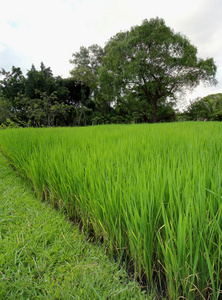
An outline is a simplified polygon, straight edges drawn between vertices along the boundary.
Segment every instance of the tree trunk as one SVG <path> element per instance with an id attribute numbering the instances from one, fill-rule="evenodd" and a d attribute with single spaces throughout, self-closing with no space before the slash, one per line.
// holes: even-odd
<path id="1" fill-rule="evenodd" d="M 153 100 L 152 102 L 153 102 L 152 117 L 152 123 L 156 123 L 157 121 L 157 100 Z"/>
<path id="2" fill-rule="evenodd" d="M 83 112 L 84 120 L 84 126 L 86 126 L 86 121 L 85 108 Z"/>
<path id="3" fill-rule="evenodd" d="M 174 112 L 160 116 L 158 116 L 156 121 L 158 122 L 159 121 L 163 119 L 169 118 L 173 116 L 175 116 L 175 112 Z"/>

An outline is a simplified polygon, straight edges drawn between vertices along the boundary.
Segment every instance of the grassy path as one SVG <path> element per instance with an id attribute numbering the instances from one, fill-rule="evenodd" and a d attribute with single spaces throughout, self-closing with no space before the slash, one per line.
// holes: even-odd
<path id="1" fill-rule="evenodd" d="M 140 289 L 136 283 L 128 280 L 127 273 L 123 270 L 119 270 L 118 265 L 108 259 L 104 253 L 104 250 L 91 244 L 79 233 L 78 228 L 70 224 L 63 215 L 36 199 L 30 187 L 25 185 L 23 180 L 8 166 L 4 158 L 0 154 L 0 299 L 121 299 L 147 299 L 148 296 L 141 293 Z"/>

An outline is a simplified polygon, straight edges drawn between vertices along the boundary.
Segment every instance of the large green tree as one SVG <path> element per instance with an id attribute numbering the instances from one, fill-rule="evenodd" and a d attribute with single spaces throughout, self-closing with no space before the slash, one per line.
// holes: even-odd
<path id="1" fill-rule="evenodd" d="M 206 59 L 197 58 L 197 48 L 193 46 L 187 38 L 181 34 L 175 32 L 165 24 L 163 19 L 156 18 L 149 20 L 144 20 L 141 26 L 132 27 L 129 31 L 118 33 L 107 42 L 105 49 L 106 55 L 104 62 L 109 78 L 113 78 L 113 82 L 115 93 L 114 101 L 127 101 L 132 93 L 137 97 L 139 106 L 139 101 L 146 101 L 151 110 L 150 122 L 156 122 L 168 116 L 165 114 L 161 116 L 160 111 L 161 107 L 169 102 L 175 101 L 179 93 L 195 88 L 201 81 L 211 84 L 215 84 L 216 67 L 212 58 Z"/>

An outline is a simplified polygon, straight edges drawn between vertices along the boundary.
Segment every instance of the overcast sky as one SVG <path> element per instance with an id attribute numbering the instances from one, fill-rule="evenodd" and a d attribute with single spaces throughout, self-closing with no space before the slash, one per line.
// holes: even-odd
<path id="1" fill-rule="evenodd" d="M 54 76 L 60 75 L 67 78 L 72 67 L 69 61 L 73 53 L 78 51 L 81 46 L 88 46 L 95 44 L 102 46 L 117 32 L 127 30 L 132 26 L 141 24 L 143 20 L 158 17 L 164 19 L 167 26 L 173 28 L 175 32 L 180 32 L 188 37 L 192 44 L 198 48 L 198 56 L 205 59 L 209 57 L 213 57 L 218 68 L 217 77 L 219 84 L 215 87 L 205 87 L 201 86 L 192 94 L 188 93 L 185 98 L 187 102 L 198 96 L 203 96 L 215 93 L 222 92 L 222 0 L 188 0 L 184 1 L 176 0 L 0 0 L 0 67 L 9 71 L 13 65 L 21 68 L 25 75 L 33 63 L 38 70 L 42 60 L 46 67 L 50 67 Z"/>

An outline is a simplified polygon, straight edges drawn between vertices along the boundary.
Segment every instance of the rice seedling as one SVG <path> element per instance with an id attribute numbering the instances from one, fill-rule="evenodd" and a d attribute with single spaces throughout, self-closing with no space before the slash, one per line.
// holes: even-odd
<path id="1" fill-rule="evenodd" d="M 222 291 L 222 230 L 222 158 L 222 127 L 221 123 L 205 122 L 186 122 L 188 123 L 95 126 L 86 128 L 15 129 L 0 132 L 0 143 L 2 150 L 16 169 L 30 180 L 37 194 L 57 207 L 64 210 L 70 217 L 80 221 L 85 232 L 93 235 L 96 240 L 102 241 L 108 252 L 121 260 L 125 260 L 134 271 L 135 277 L 146 280 L 148 286 L 156 284 L 164 291 L 169 299 L 176 299 L 181 296 L 191 299 L 220 299 Z"/>

